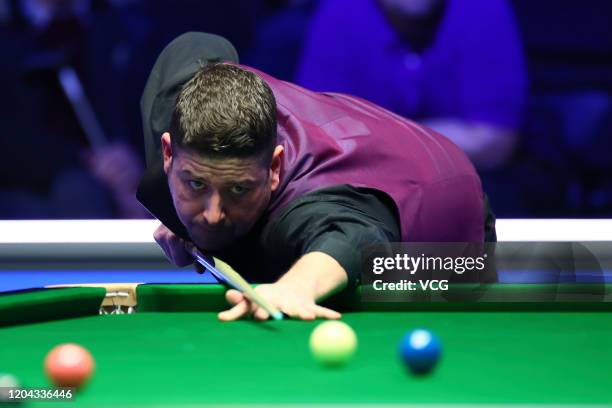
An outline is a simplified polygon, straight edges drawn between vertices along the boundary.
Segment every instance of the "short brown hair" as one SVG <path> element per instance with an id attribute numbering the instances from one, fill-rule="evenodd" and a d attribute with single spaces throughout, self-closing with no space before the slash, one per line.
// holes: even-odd
<path id="1" fill-rule="evenodd" d="M 270 87 L 258 75 L 234 65 L 222 63 L 212 63 L 199 70 L 182 88 L 178 96 L 172 118 L 170 130 L 173 144 L 192 149 L 201 154 L 215 158 L 254 158 L 271 159 L 276 142 L 276 102 Z"/>

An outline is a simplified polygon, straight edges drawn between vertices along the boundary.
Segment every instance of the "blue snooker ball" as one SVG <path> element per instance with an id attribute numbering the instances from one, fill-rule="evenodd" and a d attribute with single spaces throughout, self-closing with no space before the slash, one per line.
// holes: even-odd
<path id="1" fill-rule="evenodd" d="M 425 374 L 429 372 L 434 368 L 440 357 L 441 351 L 441 344 L 437 337 L 429 331 L 424 329 L 416 329 L 406 333 L 400 343 L 399 349 L 400 355 L 403 361 L 414 374 Z"/>

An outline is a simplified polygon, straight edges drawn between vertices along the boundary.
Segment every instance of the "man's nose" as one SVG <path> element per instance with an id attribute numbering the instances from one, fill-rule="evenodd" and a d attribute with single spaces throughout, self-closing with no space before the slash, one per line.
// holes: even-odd
<path id="1" fill-rule="evenodd" d="M 214 226 L 222 222 L 225 218 L 225 212 L 223 208 L 220 194 L 217 192 L 213 192 L 209 197 L 207 201 L 206 205 L 204 209 L 203 215 L 209 225 Z"/>

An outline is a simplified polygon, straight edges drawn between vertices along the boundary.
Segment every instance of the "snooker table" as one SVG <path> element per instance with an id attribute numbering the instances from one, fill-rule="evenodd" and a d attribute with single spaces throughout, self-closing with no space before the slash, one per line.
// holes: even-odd
<path id="1" fill-rule="evenodd" d="M 91 351 L 97 364 L 94 376 L 73 402 L 27 401 L 26 406 L 120 407 L 125 406 L 380 406 L 465 406 L 515 405 L 612 406 L 612 288 L 608 274 L 599 282 L 506 282 L 483 285 L 454 285 L 446 300 L 433 292 L 429 298 L 417 297 L 407 302 L 363 302 L 360 295 L 369 288 L 346 294 L 329 304 L 344 313 L 342 319 L 356 331 L 359 344 L 356 355 L 346 366 L 334 369 L 324 368 L 313 359 L 308 349 L 309 334 L 318 323 L 289 320 L 262 322 L 246 320 L 224 323 L 217 320 L 216 313 L 227 308 L 223 287 L 196 273 L 192 282 L 172 278 L 185 272 L 165 265 L 150 239 L 151 226 L 147 223 L 145 238 L 126 228 L 119 241 L 107 242 L 102 230 L 81 234 L 67 227 L 69 238 L 58 238 L 57 229 L 45 234 L 45 224 L 36 223 L 36 234 L 31 231 L 14 238 L 23 229 L 0 228 L 0 278 L 36 270 L 38 277 L 21 288 L 0 293 L 0 372 L 16 375 L 25 388 L 50 387 L 42 369 L 45 354 L 58 343 L 77 342 Z M 432 374 L 415 377 L 400 363 L 397 346 L 405 331 L 422 326 L 437 334 L 442 344 L 442 358 Z M 536 232 L 552 233 L 544 228 L 504 228 L 498 231 L 501 239 L 568 239 L 558 231 L 573 232 L 577 240 L 610 240 L 610 220 L 595 220 L 584 229 L 569 228 L 567 223 L 545 238 Z M 48 283 L 90 283 L 121 269 L 121 283 L 70 287 L 44 287 Z M 129 284 L 130 278 L 154 271 L 153 280 L 166 283 Z M 41 279 L 40 288 L 31 288 L 37 278 L 61 273 L 66 282 Z M 136 313 L 99 314 L 130 309 Z M 111 223 L 111 235 L 117 235 L 117 225 Z M 63 256 L 51 256 L 64 247 Z"/>
<path id="2" fill-rule="evenodd" d="M 96 360 L 96 371 L 90 382 L 69 406 L 157 406 L 250 405 L 385 404 L 507 404 L 612 405 L 612 293 L 611 288 L 593 285 L 494 284 L 477 288 L 484 293 L 479 302 L 423 302 L 363 304 L 354 293 L 343 300 L 343 320 L 352 326 L 359 338 L 358 352 L 346 366 L 332 369 L 318 365 L 308 351 L 308 337 L 317 323 L 290 320 L 261 322 L 249 321 L 219 322 L 215 314 L 225 308 L 224 288 L 218 284 L 136 285 L 137 311 L 131 314 L 97 314 L 107 290 L 99 287 L 62 288 L 17 292 L 0 297 L 1 339 L 0 357 L 1 371 L 13 373 L 28 387 L 50 386 L 41 368 L 45 354 L 58 343 L 76 342 L 90 350 Z M 420 377 L 409 373 L 398 358 L 397 344 L 405 330 L 424 326 L 439 335 L 443 348 L 441 362 L 430 375 Z M 570 297 L 576 292 L 583 294 L 597 292 L 598 301 L 543 301 L 542 293 Z M 38 402 L 32 406 L 47 406 L 51 402 Z M 6 316 L 19 316 L 17 320 L 6 321 Z"/>

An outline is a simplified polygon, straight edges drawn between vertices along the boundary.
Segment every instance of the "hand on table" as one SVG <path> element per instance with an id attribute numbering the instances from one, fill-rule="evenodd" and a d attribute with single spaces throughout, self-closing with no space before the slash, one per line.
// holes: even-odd
<path id="1" fill-rule="evenodd" d="M 277 307 L 280 311 L 293 318 L 304 320 L 313 320 L 317 318 L 330 319 L 338 319 L 341 317 L 340 313 L 316 304 L 314 295 L 310 295 L 304 292 L 304 288 L 295 287 L 289 283 L 278 282 L 271 284 L 261 284 L 254 289 L 273 305 Z M 269 314 L 255 303 L 251 301 L 242 293 L 233 289 L 226 291 L 226 299 L 233 306 L 231 309 L 221 312 L 218 316 L 220 320 L 227 321 L 235 320 L 252 315 L 256 320 L 268 320 Z"/>
<path id="2" fill-rule="evenodd" d="M 269 303 L 290 317 L 303 320 L 313 320 L 317 318 L 330 319 L 337 319 L 341 317 L 340 313 L 317 304 L 317 300 L 324 299 L 346 285 L 347 275 L 341 265 L 330 256 L 320 252 L 313 252 L 302 256 L 286 274 L 276 283 L 259 285 L 254 290 Z M 154 238 L 170 261 L 177 266 L 185 266 L 194 262 L 189 249 L 193 244 L 180 238 L 162 224 L 154 231 Z M 258 320 L 267 320 L 270 316 L 266 311 L 238 290 L 231 289 L 226 292 L 226 298 L 232 307 L 228 310 L 221 312 L 218 316 L 220 320 L 229 321 L 251 316 Z"/>

